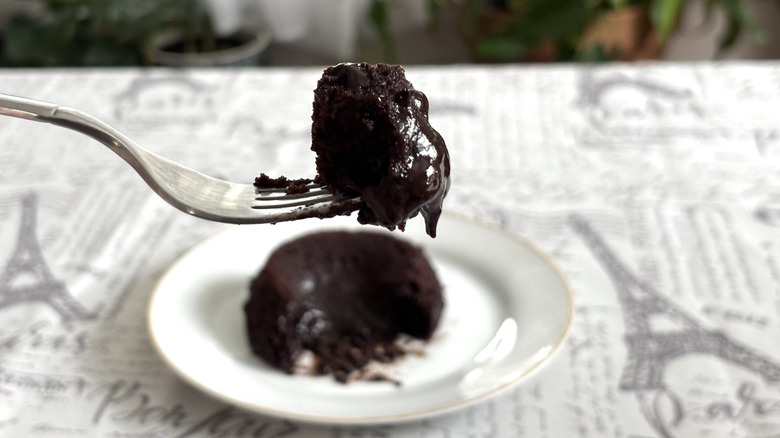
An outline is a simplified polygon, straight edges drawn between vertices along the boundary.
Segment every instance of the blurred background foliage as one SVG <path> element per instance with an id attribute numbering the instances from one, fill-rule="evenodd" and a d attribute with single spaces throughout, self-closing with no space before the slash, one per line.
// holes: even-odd
<path id="1" fill-rule="evenodd" d="M 455 15 L 458 40 L 450 43 L 466 45 L 471 62 L 576 61 L 592 61 L 660 59 L 667 42 L 677 31 L 685 8 L 694 2 L 703 6 L 705 22 L 717 14 L 725 19 L 724 31 L 717 37 L 719 53 L 731 48 L 740 37 L 747 36 L 760 43 L 766 40 L 766 29 L 760 25 L 750 2 L 739 0 L 417 0 L 424 5 L 427 25 L 432 32 L 441 26 L 443 14 Z M 28 0 L 37 5 L 11 17 L 3 26 L 0 35 L 0 65 L 29 67 L 150 65 L 152 61 L 150 54 L 155 37 L 164 30 L 177 29 L 183 37 L 182 49 L 193 52 L 207 50 L 213 46 L 214 36 L 209 9 L 202 0 Z M 397 40 L 400 17 L 395 13 L 401 0 L 347 0 L 366 4 L 361 19 L 382 47 L 379 61 L 397 63 L 402 58 Z M 779 6 L 780 0 L 764 0 Z M 363 59 L 339 59 L 335 62 Z"/>
<path id="2" fill-rule="evenodd" d="M 41 0 L 40 5 L 33 13 L 27 12 L 13 16 L 2 29 L 2 64 L 9 66 L 120 66 L 148 64 L 152 39 L 163 29 L 179 29 L 191 40 L 211 32 L 208 13 L 201 0 Z"/>
<path id="3" fill-rule="evenodd" d="M 745 33 L 759 43 L 766 42 L 766 30 L 759 25 L 754 12 L 748 3 L 742 0 L 426 0 L 432 27 L 438 25 L 438 18 L 445 8 L 457 8 L 460 12 L 461 32 L 476 60 L 497 62 L 536 61 L 594 61 L 650 59 L 659 57 L 665 44 L 678 28 L 684 10 L 691 2 L 702 2 L 705 11 L 704 22 L 710 21 L 718 10 L 725 15 L 727 26 L 718 43 L 718 54 L 728 50 Z M 388 32 L 394 0 L 373 0 L 371 17 L 385 48 L 385 56 L 390 59 L 398 59 L 392 33 Z M 640 38 L 647 41 L 621 41 L 620 39 Z M 646 53 L 625 53 L 644 49 Z M 780 1 L 774 0 L 775 4 L 780 8 Z"/>

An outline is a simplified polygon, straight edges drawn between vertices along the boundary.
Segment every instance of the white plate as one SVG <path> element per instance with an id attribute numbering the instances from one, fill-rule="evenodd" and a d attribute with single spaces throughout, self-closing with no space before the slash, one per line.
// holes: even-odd
<path id="1" fill-rule="evenodd" d="M 149 326 L 152 339 L 163 358 L 188 382 L 218 398 L 253 411 L 299 421 L 346 424 L 397 422 L 448 412 L 483 399 L 521 381 L 546 360 L 561 344 L 572 319 L 572 304 L 569 286 L 551 259 L 528 242 L 503 230 L 445 213 L 440 222 L 435 240 L 425 235 L 420 217 L 410 222 L 406 231 L 393 234 L 424 247 L 445 290 L 445 309 L 438 329 L 422 355 L 408 355 L 391 369 L 401 386 L 386 382 L 352 382 L 345 385 L 323 376 L 288 375 L 270 367 L 250 352 L 244 330 L 243 304 L 248 295 L 248 284 L 272 250 L 285 241 L 314 230 L 354 228 L 382 232 L 381 228 L 358 225 L 355 217 L 303 221 L 273 225 L 232 226 L 203 241 L 178 260 L 162 278 L 152 296 L 149 309 Z"/>

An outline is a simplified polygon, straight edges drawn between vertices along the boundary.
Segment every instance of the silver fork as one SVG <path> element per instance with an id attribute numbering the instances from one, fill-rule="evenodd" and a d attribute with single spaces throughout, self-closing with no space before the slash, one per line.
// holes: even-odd
<path id="1" fill-rule="evenodd" d="M 194 216 L 213 221 L 238 224 L 275 223 L 313 217 L 330 217 L 349 213 L 359 208 L 360 198 L 333 195 L 326 187 L 311 183 L 306 193 L 286 194 L 284 189 L 258 189 L 254 185 L 235 183 L 208 176 L 144 149 L 104 122 L 90 115 L 68 107 L 32 99 L 0 94 L 0 114 L 34 121 L 48 123 L 82 133 L 105 145 L 132 166 L 135 170 L 158 195 L 175 207 Z"/>

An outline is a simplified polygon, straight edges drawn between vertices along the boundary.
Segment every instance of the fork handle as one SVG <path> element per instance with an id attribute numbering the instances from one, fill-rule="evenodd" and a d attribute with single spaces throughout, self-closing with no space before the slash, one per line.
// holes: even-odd
<path id="1" fill-rule="evenodd" d="M 0 114 L 26 119 L 38 121 L 44 121 L 48 122 L 48 119 L 55 117 L 60 106 L 55 104 L 35 100 L 26 98 L 0 94 Z"/>
<path id="2" fill-rule="evenodd" d="M 130 141 L 124 135 L 100 120 L 83 112 L 61 105 L 22 97 L 0 94 L 0 114 L 28 120 L 53 124 L 77 131 L 94 138 L 110 147 L 119 142 Z"/>
<path id="3" fill-rule="evenodd" d="M 0 94 L 0 115 L 8 116 L 56 125 L 82 133 L 104 144 L 130 164 L 147 182 L 153 181 L 147 171 L 141 163 L 144 162 L 144 156 L 149 153 L 142 149 L 126 136 L 102 121 L 90 115 L 68 107 L 56 104 L 22 97 Z"/>

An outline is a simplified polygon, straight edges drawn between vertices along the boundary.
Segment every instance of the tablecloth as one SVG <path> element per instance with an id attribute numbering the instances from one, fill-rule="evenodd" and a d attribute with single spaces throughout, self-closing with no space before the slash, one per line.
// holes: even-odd
<path id="1" fill-rule="evenodd" d="M 547 364 L 509 391 L 449 414 L 404 423 L 362 426 L 316 425 L 255 414 L 216 400 L 182 381 L 164 362 L 150 344 L 145 309 L 156 283 L 176 259 L 204 237 L 225 226 L 192 217 L 166 204 L 116 155 L 86 136 L 54 126 L 8 118 L 0 119 L 0 436 L 17 437 L 618 437 L 767 437 L 780 435 L 780 77 L 780 62 L 712 63 L 407 67 L 407 76 L 430 100 L 430 121 L 447 141 L 452 160 L 452 185 L 444 209 L 495 223 L 536 243 L 559 265 L 571 285 L 576 315 L 564 344 Z M 258 174 L 307 176 L 315 173 L 310 138 L 312 92 L 322 68 L 269 68 L 202 70 L 128 69 L 0 70 L 0 92 L 60 103 L 99 117 L 146 148 L 207 174 L 248 183 Z"/>

